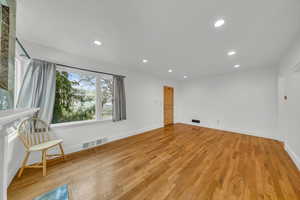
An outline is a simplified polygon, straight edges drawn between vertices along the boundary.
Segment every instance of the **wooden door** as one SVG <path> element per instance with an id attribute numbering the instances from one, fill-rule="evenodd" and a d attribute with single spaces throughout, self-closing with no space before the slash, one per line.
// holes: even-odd
<path id="1" fill-rule="evenodd" d="M 174 89 L 171 87 L 164 86 L 164 124 L 165 126 L 173 124 L 174 106 Z"/>

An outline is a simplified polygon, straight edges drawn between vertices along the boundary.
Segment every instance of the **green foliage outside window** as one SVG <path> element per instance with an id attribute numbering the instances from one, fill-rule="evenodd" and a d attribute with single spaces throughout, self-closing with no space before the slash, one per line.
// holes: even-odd
<path id="1" fill-rule="evenodd" d="M 71 73 L 65 72 L 61 72 L 57 71 L 56 76 L 56 92 L 54 110 L 52 123 L 58 123 L 65 122 L 86 120 L 90 120 L 95 118 L 95 99 L 96 99 L 95 95 L 87 95 L 88 90 L 84 90 L 80 85 L 81 79 L 70 79 Z M 95 93 L 92 87 L 91 91 Z"/>
<path id="2" fill-rule="evenodd" d="M 112 102 L 113 84 L 113 80 L 111 79 L 101 79 L 100 82 L 101 93 L 100 96 L 101 102 L 101 106 L 102 110 L 100 118 L 103 119 L 112 119 Z"/>
<path id="3" fill-rule="evenodd" d="M 96 118 L 96 96 L 98 95 L 96 91 L 96 76 L 73 73 L 74 72 L 57 71 L 56 76 L 56 92 L 54 109 L 52 123 L 57 123 L 77 121 L 90 120 L 97 119 L 112 119 L 112 78 L 99 78 L 100 90 L 101 90 L 100 95 L 101 111 Z"/>

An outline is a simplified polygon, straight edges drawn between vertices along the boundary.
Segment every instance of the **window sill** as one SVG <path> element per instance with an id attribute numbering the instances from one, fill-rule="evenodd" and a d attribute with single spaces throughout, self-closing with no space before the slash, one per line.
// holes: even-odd
<path id="1" fill-rule="evenodd" d="M 103 123 L 112 122 L 112 119 L 107 119 L 105 120 L 89 120 L 83 121 L 67 122 L 63 123 L 51 124 L 50 127 L 51 128 L 69 127 L 78 126 L 91 124 L 98 123 Z"/>

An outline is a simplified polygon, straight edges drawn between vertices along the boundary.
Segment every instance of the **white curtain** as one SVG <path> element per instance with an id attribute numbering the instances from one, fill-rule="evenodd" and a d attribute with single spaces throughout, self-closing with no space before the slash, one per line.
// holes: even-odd
<path id="1" fill-rule="evenodd" d="M 14 96 L 15 100 L 15 104 L 16 104 L 18 99 L 20 89 L 26 72 L 28 66 L 30 62 L 30 59 L 26 58 L 27 57 L 18 56 L 18 54 L 16 54 L 15 63 L 15 83 L 14 81 L 15 87 Z"/>
<path id="2" fill-rule="evenodd" d="M 20 88 L 19 95 L 17 103 L 17 108 L 40 108 L 38 115 L 39 118 L 49 123 L 51 122 L 52 118 L 53 111 L 55 99 L 56 79 L 56 65 L 52 63 L 36 59 L 32 59 L 27 67 L 25 75 Z"/>

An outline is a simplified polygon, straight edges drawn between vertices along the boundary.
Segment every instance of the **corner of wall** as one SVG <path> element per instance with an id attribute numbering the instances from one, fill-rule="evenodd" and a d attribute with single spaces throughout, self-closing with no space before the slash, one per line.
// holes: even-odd
<path id="1" fill-rule="evenodd" d="M 300 169 L 300 157 L 293 151 L 289 145 L 285 142 L 284 145 L 284 147 L 286 151 L 291 158 L 297 167 L 299 171 Z"/>

